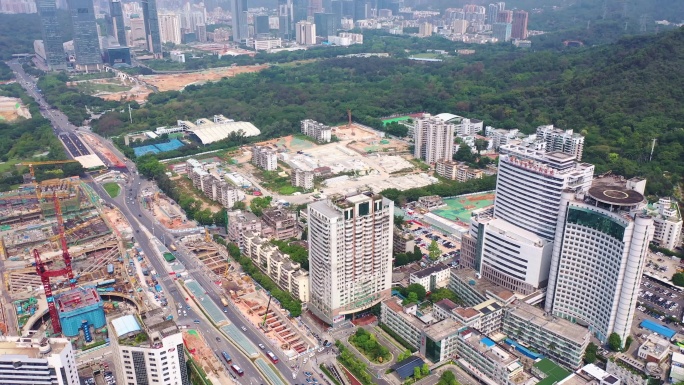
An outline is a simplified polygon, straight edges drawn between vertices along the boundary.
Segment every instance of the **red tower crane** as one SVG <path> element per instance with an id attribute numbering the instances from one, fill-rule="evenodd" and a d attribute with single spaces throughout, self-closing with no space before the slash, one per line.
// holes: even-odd
<path id="1" fill-rule="evenodd" d="M 45 293 L 53 329 L 53 333 L 57 334 L 62 332 L 61 325 L 59 321 L 59 317 L 50 283 L 50 278 L 54 277 L 67 276 L 71 289 L 75 288 L 75 283 L 71 263 L 71 258 L 68 251 L 64 229 L 60 202 L 56 194 L 53 194 L 55 209 L 60 237 L 62 252 L 62 256 L 65 266 L 57 270 L 47 270 L 43 262 L 37 249 L 32 250 L 35 262 L 36 271 L 41 280 Z"/>

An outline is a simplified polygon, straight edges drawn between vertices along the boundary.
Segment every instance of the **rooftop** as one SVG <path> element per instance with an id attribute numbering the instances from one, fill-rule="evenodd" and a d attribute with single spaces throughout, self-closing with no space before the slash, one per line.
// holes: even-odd
<path id="1" fill-rule="evenodd" d="M 457 269 L 451 268 L 451 275 L 456 277 L 463 282 L 469 285 L 469 287 L 482 295 L 482 296 L 487 297 L 494 296 L 500 298 L 505 301 L 513 297 L 513 293 L 483 278 L 478 278 L 476 271 L 469 269 Z"/>
<path id="2" fill-rule="evenodd" d="M 185 121 L 181 123 L 188 127 L 187 131 L 191 132 L 196 135 L 203 144 L 207 144 L 222 140 L 228 137 L 232 133 L 243 132 L 245 137 L 256 136 L 260 134 L 260 130 L 250 122 L 228 122 L 214 123 L 210 121 L 199 125 L 196 125 L 191 122 Z"/>
<path id="3" fill-rule="evenodd" d="M 117 318 L 111 321 L 115 333 L 118 338 L 122 338 L 133 334 L 138 333 L 142 330 L 140 326 L 137 321 L 136 317 L 132 315 L 127 315 L 122 317 Z"/>
<path id="4" fill-rule="evenodd" d="M 437 272 L 440 272 L 444 270 L 449 269 L 449 267 L 441 263 L 439 263 L 434 265 L 410 274 L 415 276 L 419 279 L 421 279 L 429 276 Z"/>
<path id="5" fill-rule="evenodd" d="M 51 352 L 58 354 L 68 345 L 71 345 L 68 339 L 62 338 L 52 338 L 48 339 L 44 338 L 22 337 L 16 336 L 0 336 L 0 357 L 6 360 L 10 358 L 9 356 L 21 356 L 29 358 L 38 359 L 43 358 Z"/>
<path id="6" fill-rule="evenodd" d="M 79 287 L 78 288 L 72 289 L 55 297 L 56 305 L 60 312 L 68 312 L 77 310 L 100 303 L 101 301 L 100 297 L 94 287 Z"/>
<path id="7" fill-rule="evenodd" d="M 644 201 L 645 199 L 643 195 L 637 191 L 627 188 L 624 183 L 620 183 L 614 178 L 603 178 L 594 180 L 588 192 L 588 195 L 598 201 L 612 205 L 623 206 L 631 206 Z"/>
<path id="8" fill-rule="evenodd" d="M 440 341 L 451 336 L 456 334 L 463 325 L 459 322 L 451 318 L 447 318 L 427 327 L 425 331 L 428 336 L 434 341 Z"/>
<path id="9" fill-rule="evenodd" d="M 441 308 L 445 309 L 446 311 L 450 311 L 458 307 L 459 306 L 449 299 L 444 299 L 435 303 L 435 306 L 439 306 Z"/>
<path id="10" fill-rule="evenodd" d="M 543 310 L 519 300 L 517 303 L 509 305 L 507 311 L 516 316 L 528 322 L 574 342 L 578 344 L 582 344 L 591 337 L 587 328 L 581 326 L 560 318 L 545 316 Z"/>
<path id="11" fill-rule="evenodd" d="M 522 366 L 519 360 L 515 355 L 511 354 L 481 333 L 468 327 L 467 330 L 459 332 L 464 341 L 482 355 L 487 357 L 492 361 L 507 367 L 510 373 Z"/>
<path id="12" fill-rule="evenodd" d="M 502 219 L 496 218 L 488 218 L 479 220 L 480 223 L 486 224 L 497 230 L 499 230 L 498 233 L 514 240 L 519 243 L 531 245 L 538 247 L 543 247 L 547 242 L 546 240 L 535 234 Z"/>

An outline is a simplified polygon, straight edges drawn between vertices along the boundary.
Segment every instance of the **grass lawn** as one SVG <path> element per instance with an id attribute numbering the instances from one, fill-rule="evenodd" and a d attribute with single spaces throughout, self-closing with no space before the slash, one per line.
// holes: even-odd
<path id="1" fill-rule="evenodd" d="M 0 163 L 0 173 L 5 173 L 3 172 L 12 171 L 15 167 L 15 165 L 22 162 L 22 160 L 20 159 L 11 159 L 6 162 L 4 162 Z"/>
<path id="2" fill-rule="evenodd" d="M 117 197 L 120 193 L 121 189 L 119 185 L 116 183 L 112 182 L 108 182 L 103 185 L 103 187 L 112 199 L 113 198 Z"/>

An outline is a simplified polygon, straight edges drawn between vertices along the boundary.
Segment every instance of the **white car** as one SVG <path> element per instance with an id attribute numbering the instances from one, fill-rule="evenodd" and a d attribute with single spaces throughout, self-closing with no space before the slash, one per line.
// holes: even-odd
<path id="1" fill-rule="evenodd" d="M 241 326 L 241 330 L 245 332 L 247 331 L 247 328 L 245 326 Z"/>

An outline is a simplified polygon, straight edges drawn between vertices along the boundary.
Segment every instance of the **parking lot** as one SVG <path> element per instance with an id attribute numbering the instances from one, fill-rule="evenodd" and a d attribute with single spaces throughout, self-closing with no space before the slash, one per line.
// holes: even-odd
<path id="1" fill-rule="evenodd" d="M 674 287 L 669 287 L 655 280 L 644 275 L 639 293 L 639 303 L 637 309 L 637 321 L 649 317 L 664 323 L 669 324 L 668 316 L 675 317 L 680 323 L 682 318 L 682 311 L 684 307 L 684 296 L 682 293 L 682 289 Z M 648 308 L 654 309 L 650 311 Z M 663 314 L 655 313 L 658 312 Z"/>
<path id="2" fill-rule="evenodd" d="M 662 279 L 671 280 L 672 277 L 677 271 L 680 266 L 679 259 L 674 259 L 664 255 L 660 252 L 656 253 L 649 252 L 647 256 L 644 272 Z"/>
<path id="3" fill-rule="evenodd" d="M 407 222 L 407 227 L 415 238 L 416 244 L 421 250 L 424 256 L 429 254 L 428 248 L 433 240 L 437 243 L 441 252 L 441 255 L 438 261 L 448 264 L 456 264 L 453 266 L 457 266 L 460 260 L 460 244 L 452 239 L 448 239 L 442 234 L 427 227 L 422 227 L 415 224 Z"/>

